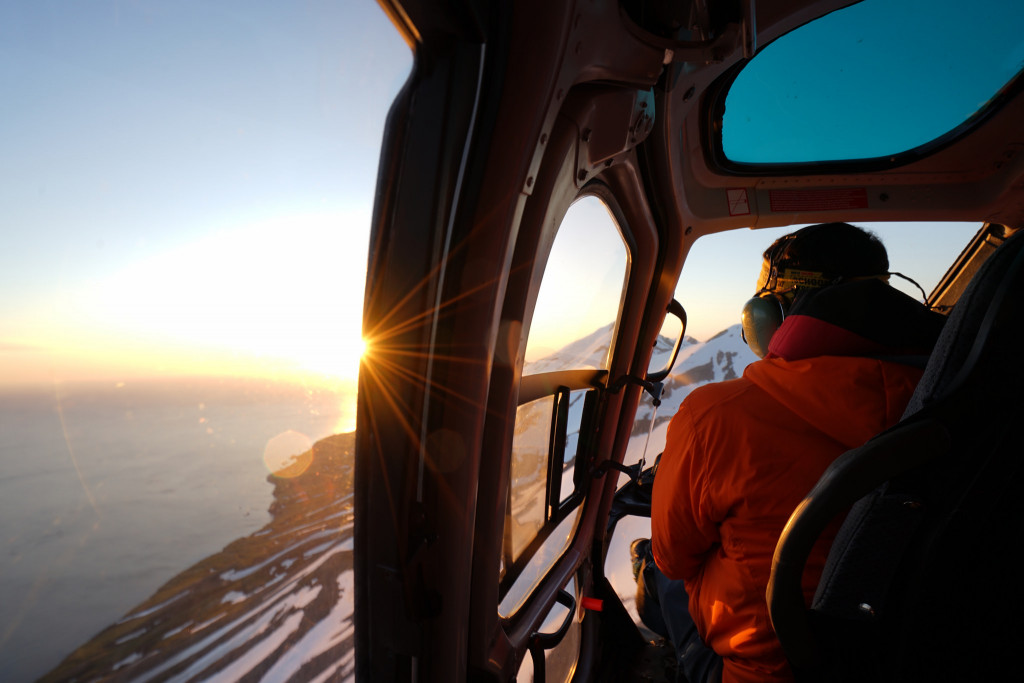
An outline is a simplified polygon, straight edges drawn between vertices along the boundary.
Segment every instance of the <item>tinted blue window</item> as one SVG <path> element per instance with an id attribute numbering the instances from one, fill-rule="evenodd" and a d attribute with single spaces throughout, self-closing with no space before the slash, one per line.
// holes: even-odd
<path id="1" fill-rule="evenodd" d="M 865 159 L 898 154 L 937 139 L 983 110 L 1006 84 L 1024 68 L 1024 4 L 1018 0 L 979 0 L 968 5 L 952 0 L 868 0 L 816 20 L 767 45 L 739 74 L 726 96 L 721 145 L 728 160 L 743 163 L 775 163 Z"/>

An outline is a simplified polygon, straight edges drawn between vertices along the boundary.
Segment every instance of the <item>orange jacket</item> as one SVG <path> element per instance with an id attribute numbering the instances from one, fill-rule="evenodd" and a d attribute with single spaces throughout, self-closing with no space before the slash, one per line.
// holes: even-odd
<path id="1" fill-rule="evenodd" d="M 829 464 L 839 455 L 897 422 L 922 372 L 911 366 L 862 357 L 819 356 L 789 361 L 770 356 L 749 366 L 740 379 L 700 387 L 690 394 L 672 420 L 654 484 L 652 510 L 652 549 L 656 564 L 667 577 L 685 580 L 691 614 L 704 641 L 724 658 L 723 683 L 791 680 L 792 675 L 769 621 L 765 593 L 775 546 L 790 513 L 809 491 Z M 808 600 L 812 597 L 838 524 L 838 520 L 809 558 L 803 587 Z"/>

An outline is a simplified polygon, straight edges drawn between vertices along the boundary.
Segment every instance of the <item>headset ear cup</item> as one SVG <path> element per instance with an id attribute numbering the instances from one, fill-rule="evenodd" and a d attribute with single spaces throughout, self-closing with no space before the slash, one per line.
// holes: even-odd
<path id="1" fill-rule="evenodd" d="M 758 357 L 762 358 L 767 354 L 770 340 L 783 321 L 784 315 L 780 302 L 773 296 L 755 297 L 747 301 L 742 310 L 741 318 L 743 339 Z"/>

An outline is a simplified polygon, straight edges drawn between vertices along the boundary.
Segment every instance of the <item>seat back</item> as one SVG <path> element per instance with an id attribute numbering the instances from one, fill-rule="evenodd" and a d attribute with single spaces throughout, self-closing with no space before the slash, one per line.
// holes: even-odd
<path id="1" fill-rule="evenodd" d="M 1017 347 L 1024 338 L 1024 234 L 1008 239 L 981 268 L 951 314 L 901 423 L 835 461 L 790 519 L 776 551 L 768 597 L 773 624 L 799 678 L 808 680 L 899 681 L 979 680 L 1016 662 L 1016 645 L 1024 634 L 1024 582 L 1017 580 L 1019 551 L 1024 545 L 1024 510 L 1018 502 L 1024 489 L 1024 430 L 1016 422 L 1024 417 L 1024 361 Z M 851 509 L 834 543 L 811 609 L 804 606 L 799 579 L 811 547 L 827 524 L 846 509 Z"/>

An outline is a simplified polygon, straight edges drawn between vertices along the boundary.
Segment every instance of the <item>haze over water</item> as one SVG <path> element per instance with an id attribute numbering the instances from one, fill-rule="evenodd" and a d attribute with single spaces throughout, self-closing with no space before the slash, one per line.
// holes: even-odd
<path id="1" fill-rule="evenodd" d="M 0 392 L 0 659 L 5 681 L 34 680 L 68 652 L 123 615 L 176 573 L 268 523 L 273 489 L 265 459 L 279 463 L 327 435 L 351 429 L 354 393 L 265 381 L 184 379 L 116 384 L 98 383 L 62 385 L 48 391 Z"/>

